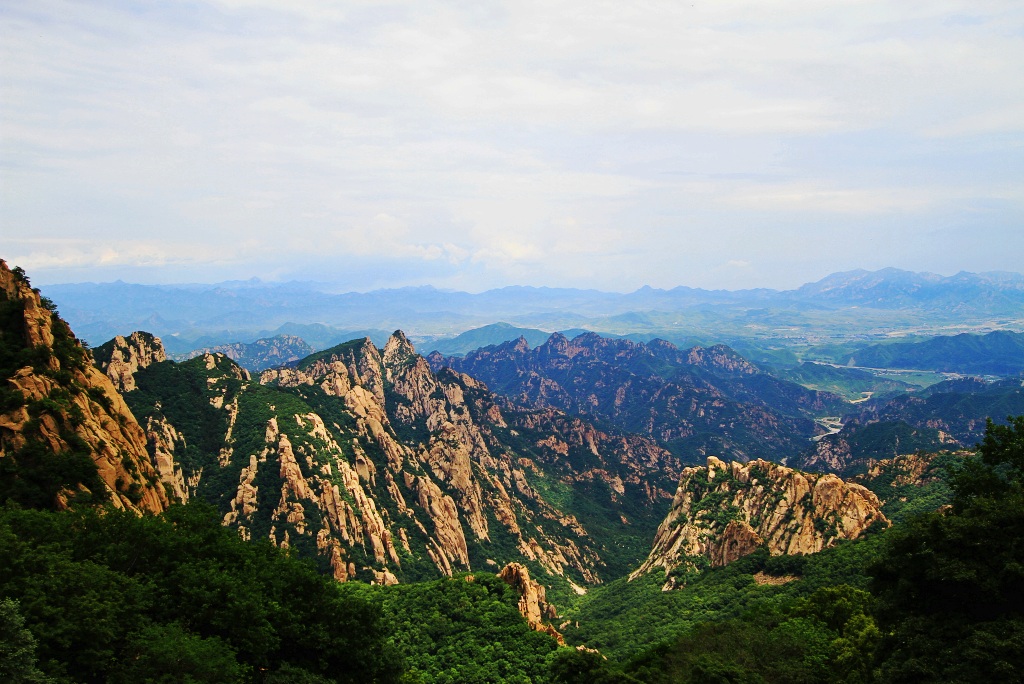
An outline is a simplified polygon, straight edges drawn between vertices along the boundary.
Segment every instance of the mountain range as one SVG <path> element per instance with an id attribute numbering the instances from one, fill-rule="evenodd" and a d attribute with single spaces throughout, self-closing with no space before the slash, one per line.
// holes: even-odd
<path id="1" fill-rule="evenodd" d="M 1017 630 L 1019 551 L 1005 541 L 1020 527 L 1019 443 L 1024 417 L 996 427 L 984 419 L 1001 411 L 1024 413 L 1021 380 L 959 377 L 926 386 L 872 380 L 857 368 L 813 367 L 789 376 L 864 393 L 858 401 L 793 382 L 776 366 L 757 366 L 725 344 L 676 345 L 669 341 L 555 333 L 533 346 L 525 336 L 457 354 L 421 356 L 401 329 L 379 344 L 364 335 L 313 353 L 293 338 L 204 350 L 177 362 L 150 331 L 121 334 L 90 351 L 23 272 L 0 263 L 0 603 L 0 671 L 24 681 L 553 681 L 902 681 L 989 680 L 1016 669 L 1023 655 L 1013 641 L 989 638 Z M 978 438 L 980 459 L 956 450 Z M 511 332 L 499 326 L 460 343 Z"/>
<path id="2" fill-rule="evenodd" d="M 885 334 L 896 328 L 937 328 L 954 323 L 988 331 L 999 325 L 1021 326 L 1021 312 L 1024 307 L 1024 276 L 1010 273 L 961 273 L 950 277 L 887 269 L 838 273 L 794 290 L 707 290 L 683 287 L 666 290 L 647 287 L 625 294 L 564 288 L 508 287 L 475 294 L 424 287 L 333 294 L 327 286 L 310 283 L 229 282 L 212 285 L 142 285 L 119 282 L 47 285 L 45 291 L 77 332 L 94 345 L 131 330 L 146 330 L 162 337 L 171 353 L 283 334 L 296 334 L 318 349 L 365 334 L 380 344 L 379 331 L 403 328 L 420 344 L 502 320 L 521 327 L 554 331 L 580 328 L 614 334 L 647 333 L 686 345 L 686 338 L 716 336 L 719 342 L 734 338 L 801 339 L 821 340 L 824 327 L 841 335 Z M 294 326 L 319 326 L 302 332 Z"/>

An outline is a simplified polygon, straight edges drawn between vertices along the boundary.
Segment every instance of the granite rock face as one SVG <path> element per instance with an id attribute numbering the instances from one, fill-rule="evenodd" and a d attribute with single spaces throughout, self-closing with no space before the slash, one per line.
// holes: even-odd
<path id="1" fill-rule="evenodd" d="M 834 474 L 810 474 L 763 460 L 727 463 L 710 456 L 705 466 L 684 469 L 670 512 L 659 528 L 649 557 L 630 577 L 634 578 L 660 567 L 668 575 L 678 568 L 685 570 L 725 565 L 764 546 L 773 555 L 815 553 L 841 539 L 855 539 L 874 523 L 889 524 L 882 512 L 878 497 L 862 485 L 844 481 Z M 673 587 L 674 579 L 670 576 L 666 587 Z"/>
<path id="2" fill-rule="evenodd" d="M 111 380 L 117 390 L 122 393 L 135 390 L 134 376 L 139 370 L 168 359 L 161 339 L 145 332 L 135 331 L 127 337 L 117 336 L 109 342 L 92 351 L 96 364 Z"/>
<path id="3" fill-rule="evenodd" d="M 564 638 L 553 626 L 544 622 L 557 618 L 557 608 L 546 601 L 546 589 L 538 582 L 531 579 L 528 568 L 518 563 L 510 563 L 501 570 L 499 577 L 513 588 L 519 595 L 518 609 L 533 630 L 546 633 L 554 637 L 560 645 L 564 645 Z"/>
<path id="4" fill-rule="evenodd" d="M 168 486 L 181 498 L 201 498 L 218 505 L 225 523 L 245 538 L 263 538 L 314 558 L 341 582 L 352 578 L 388 583 L 518 563 L 577 590 L 622 574 L 641 560 L 682 467 L 678 459 L 646 437 L 612 435 L 559 410 L 522 407 L 495 395 L 481 382 L 449 369 L 435 372 L 400 330 L 379 350 L 369 339 L 354 340 L 308 357 L 296 364 L 265 370 L 256 380 L 223 354 L 209 354 L 180 363 L 164 362 L 136 372 L 137 390 L 124 395 L 150 428 L 150 449 Z M 595 505 L 605 511 L 596 537 L 576 510 L 592 512 Z M 636 546 L 633 557 L 614 547 L 613 538 L 620 528 Z M 576 497 L 585 497 L 586 506 L 575 506 Z"/>
<path id="5" fill-rule="evenodd" d="M 116 507 L 142 512 L 161 512 L 168 506 L 168 498 L 146 451 L 146 435 L 107 376 L 92 365 L 90 356 L 65 324 L 20 273 L 13 272 L 0 259 L 0 301 L 5 313 L 0 338 L 9 358 L 31 360 L 25 366 L 4 368 L 4 399 L 0 422 L 0 458 L 13 460 L 13 467 L 6 468 L 13 487 L 18 480 L 32 481 L 36 478 L 30 471 L 46 453 L 60 459 L 87 457 L 95 466 L 98 480 L 80 472 L 84 479 L 65 480 L 52 499 L 38 504 L 62 508 L 84 493 L 94 501 L 106 499 Z"/>

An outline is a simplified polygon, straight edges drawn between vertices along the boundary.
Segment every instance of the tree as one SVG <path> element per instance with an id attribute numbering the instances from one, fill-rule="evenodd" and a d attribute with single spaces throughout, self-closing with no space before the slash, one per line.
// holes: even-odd
<path id="1" fill-rule="evenodd" d="M 13 684 L 42 684 L 51 681 L 36 667 L 36 639 L 24 625 L 24 619 L 19 610 L 19 603 L 11 599 L 3 599 L 0 603 L 0 681 L 9 682 Z"/>
<path id="2" fill-rule="evenodd" d="M 1024 578 L 1024 415 L 997 426 L 990 420 L 976 457 L 968 460 L 951 478 L 954 500 L 952 509 L 922 516 L 891 532 L 880 562 L 873 569 L 873 591 L 878 597 L 878 620 L 886 634 L 879 649 L 880 674 L 885 681 L 1019 681 L 1024 668 L 1024 594 L 1020 591 Z"/>

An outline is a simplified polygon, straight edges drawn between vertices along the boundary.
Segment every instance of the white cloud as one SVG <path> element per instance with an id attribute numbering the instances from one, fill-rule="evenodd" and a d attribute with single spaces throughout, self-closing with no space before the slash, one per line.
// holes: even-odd
<path id="1" fill-rule="evenodd" d="M 487 280 L 577 278 L 590 284 L 680 278 L 671 257 L 750 262 L 746 249 L 765 250 L 754 264 L 781 262 L 780 240 L 762 236 L 775 221 L 803 227 L 825 215 L 870 226 L 898 213 L 913 232 L 958 202 L 1002 201 L 995 223 L 1009 226 L 1022 212 L 1021 123 L 1024 119 L 1024 9 L 1016 1 L 750 0 L 692 4 L 671 2 L 343 3 L 212 0 L 188 5 L 156 4 L 141 12 L 105 3 L 42 1 L 0 7 L 0 160 L 0 248 L 49 267 L 128 264 L 245 263 L 247 259 L 381 259 L 448 269 L 449 277 Z M 106 247 L 24 252 L 7 236 L 28 233 L 57 240 L 87 236 Z M 734 243 L 713 254 L 697 243 L 727 236 Z"/>

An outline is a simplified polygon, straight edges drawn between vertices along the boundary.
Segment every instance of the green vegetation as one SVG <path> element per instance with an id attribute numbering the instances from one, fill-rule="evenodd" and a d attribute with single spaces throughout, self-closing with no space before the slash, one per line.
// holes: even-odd
<path id="1" fill-rule="evenodd" d="M 902 378 L 884 377 L 863 369 L 838 367 L 820 363 L 806 362 L 793 367 L 773 371 L 776 376 L 799 384 L 810 389 L 829 392 L 837 394 L 850 401 L 857 401 L 869 396 L 887 395 L 911 391 L 920 387 Z"/>
<path id="2" fill-rule="evenodd" d="M 894 523 L 902 522 L 920 514 L 933 512 L 952 501 L 952 491 L 948 482 L 950 472 L 955 470 L 963 460 L 963 455 L 949 452 L 941 452 L 935 455 L 923 454 L 902 457 L 894 460 L 876 476 L 863 481 L 883 502 L 883 513 Z M 926 459 L 927 465 L 924 470 L 914 478 L 900 477 L 903 473 L 900 465 L 916 458 Z"/>
<path id="3" fill-rule="evenodd" d="M 516 608 L 517 594 L 502 580 L 491 573 L 462 573 L 452 578 L 380 589 L 354 585 L 347 588 L 381 605 L 390 629 L 389 643 L 403 656 L 408 669 L 402 681 L 426 684 L 459 684 L 475 682 L 507 682 L 519 684 L 547 681 L 548 661 L 558 645 L 550 635 L 531 630 Z"/>
<path id="4" fill-rule="evenodd" d="M 760 551 L 722 568 L 687 576 L 688 584 L 676 591 L 660 592 L 660 578 L 646 577 L 631 583 L 620 580 L 592 591 L 568 615 L 580 628 L 566 630 L 567 641 L 600 647 L 611 661 L 575 656 L 557 673 L 556 682 L 943 682 L 1018 681 L 1024 668 L 1024 600 L 1019 590 L 1024 574 L 1024 416 L 1020 416 L 1003 425 L 988 424 L 978 457 L 963 460 L 951 454 L 935 457 L 924 474 L 941 483 L 946 471 L 953 504 L 949 510 L 914 515 L 904 508 L 906 522 L 809 557 L 770 557 Z M 795 580 L 775 586 L 754 581 L 757 572 L 762 577 L 791 575 Z M 939 500 L 940 487 L 925 491 L 918 501 Z"/>
<path id="5" fill-rule="evenodd" d="M 270 681 L 264 674 L 299 674 L 288 681 L 349 682 L 396 681 L 401 662 L 386 641 L 387 630 L 380 608 L 326 579 L 306 563 L 287 556 L 266 543 L 246 543 L 220 525 L 219 516 L 206 505 L 176 506 L 160 517 L 141 517 L 114 510 L 79 510 L 61 513 L 0 509 L 0 597 L 18 600 L 17 612 L 34 640 L 39 669 L 55 681 L 98 682 L 231 682 Z M 9 633 L 19 634 L 12 608 L 5 604 L 9 627 L 3 644 L 11 644 Z M 22 637 L 16 641 L 24 651 L 32 642 Z M 27 668 L 32 658 L 22 655 L 19 662 Z"/>
<path id="6" fill-rule="evenodd" d="M 851 354 L 857 365 L 878 368 L 919 369 L 946 372 L 1004 376 L 1016 376 L 1024 372 L 1024 334 L 1001 330 L 982 335 L 966 334 L 936 337 L 922 341 L 873 345 L 857 350 Z"/>
<path id="7" fill-rule="evenodd" d="M 1019 416 L 1000 426 L 989 422 L 977 457 L 966 461 L 952 474 L 953 510 L 918 516 L 890 535 L 887 552 L 874 571 L 875 577 L 872 589 L 878 598 L 877 616 L 887 635 L 880 646 L 881 677 L 890 682 L 933 681 L 1017 681 L 1024 670 L 1024 595 L 1019 591 L 1024 574 L 1024 449 L 1024 416 Z"/>
<path id="8" fill-rule="evenodd" d="M 623 578 L 591 590 L 574 609 L 566 612 L 566 619 L 580 625 L 564 630 L 567 642 L 600 649 L 604 654 L 621 661 L 636 657 L 653 644 L 673 638 L 705 623 L 736 619 L 751 611 L 773 611 L 824 588 L 842 584 L 866 590 L 870 580 L 866 570 L 880 554 L 884 535 L 872 534 L 853 542 L 841 542 L 835 547 L 810 556 L 769 556 L 766 551 L 760 550 L 727 566 L 686 575 L 687 585 L 672 591 L 661 591 L 665 576 L 656 571 L 630 582 Z M 754 577 L 757 572 L 769 577 L 792 577 L 800 579 L 782 584 L 759 584 Z"/>

